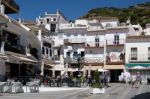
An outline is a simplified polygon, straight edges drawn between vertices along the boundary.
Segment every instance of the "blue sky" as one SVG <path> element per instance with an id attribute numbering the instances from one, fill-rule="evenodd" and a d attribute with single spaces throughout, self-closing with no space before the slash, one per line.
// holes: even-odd
<path id="1" fill-rule="evenodd" d="M 119 7 L 123 8 L 134 5 L 136 4 L 150 1 L 150 0 L 16 0 L 16 1 L 20 6 L 20 14 L 21 18 L 25 19 L 29 19 L 36 20 L 34 19 L 40 15 L 43 15 L 45 11 L 46 12 L 54 13 L 57 11 L 55 10 L 60 10 L 69 20 L 73 20 L 85 14 L 90 10 L 94 8 L 105 7 Z"/>

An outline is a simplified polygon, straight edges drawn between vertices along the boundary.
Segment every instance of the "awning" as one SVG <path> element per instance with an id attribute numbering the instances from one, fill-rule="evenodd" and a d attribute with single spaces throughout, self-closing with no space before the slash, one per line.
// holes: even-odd
<path id="1" fill-rule="evenodd" d="M 7 60 L 8 58 L 6 55 L 2 54 L 0 54 L 0 60 Z"/>
<path id="2" fill-rule="evenodd" d="M 52 66 L 53 61 L 49 59 L 45 59 L 41 60 L 44 62 L 44 69 L 47 70 L 51 70 L 53 66 L 53 64 Z"/>
<path id="3" fill-rule="evenodd" d="M 116 70 L 125 69 L 125 66 L 123 65 L 106 65 L 102 68 L 104 69 L 111 70 Z"/>
<path id="4" fill-rule="evenodd" d="M 53 62 L 53 61 L 49 59 L 43 59 L 44 65 L 49 65 L 47 66 L 53 67 L 53 64 L 52 66 Z"/>
<path id="5" fill-rule="evenodd" d="M 146 67 L 140 66 L 135 66 L 127 69 L 135 69 L 133 70 L 141 69 L 139 70 L 144 69 L 148 69 Z"/>
<path id="6" fill-rule="evenodd" d="M 136 66 L 149 67 L 150 67 L 150 63 L 130 63 L 126 64 L 126 67 L 131 68 Z"/>
<path id="7" fill-rule="evenodd" d="M 102 69 L 102 66 L 86 66 L 86 70 L 92 69 L 90 70 L 95 71 L 99 69 Z"/>
<path id="8" fill-rule="evenodd" d="M 18 63 L 16 64 L 23 63 L 29 64 L 38 63 L 38 60 L 32 56 L 27 56 L 23 54 L 20 54 L 12 52 L 7 51 L 6 54 L 8 57 L 9 61 L 7 62 L 14 63 Z"/>

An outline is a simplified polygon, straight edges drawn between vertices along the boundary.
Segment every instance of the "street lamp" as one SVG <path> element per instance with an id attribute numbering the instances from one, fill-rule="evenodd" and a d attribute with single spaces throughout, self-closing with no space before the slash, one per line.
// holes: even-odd
<path id="1" fill-rule="evenodd" d="M 74 59 L 77 60 L 78 66 L 78 77 L 81 76 L 81 70 L 80 72 L 81 67 L 81 63 L 83 59 L 83 57 L 81 57 L 81 54 L 76 54 L 78 55 L 74 56 Z"/>

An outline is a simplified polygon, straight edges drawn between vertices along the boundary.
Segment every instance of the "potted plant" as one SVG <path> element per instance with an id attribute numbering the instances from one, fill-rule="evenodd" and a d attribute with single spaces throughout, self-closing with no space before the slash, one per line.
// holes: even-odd
<path id="1" fill-rule="evenodd" d="M 91 89 L 90 87 L 90 93 L 95 94 L 101 93 L 99 94 L 105 93 L 105 89 L 102 85 L 100 79 L 100 75 L 97 69 L 94 74 L 93 81 L 91 85 L 90 84 Z"/>

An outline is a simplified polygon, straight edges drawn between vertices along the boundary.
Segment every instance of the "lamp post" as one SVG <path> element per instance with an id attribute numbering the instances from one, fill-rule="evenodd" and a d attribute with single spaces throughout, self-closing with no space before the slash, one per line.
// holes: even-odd
<path id="1" fill-rule="evenodd" d="M 77 60 L 78 66 L 78 77 L 81 76 L 81 70 L 80 72 L 81 66 L 81 62 L 83 59 L 83 57 L 81 57 L 81 54 L 78 54 L 73 58 Z"/>

